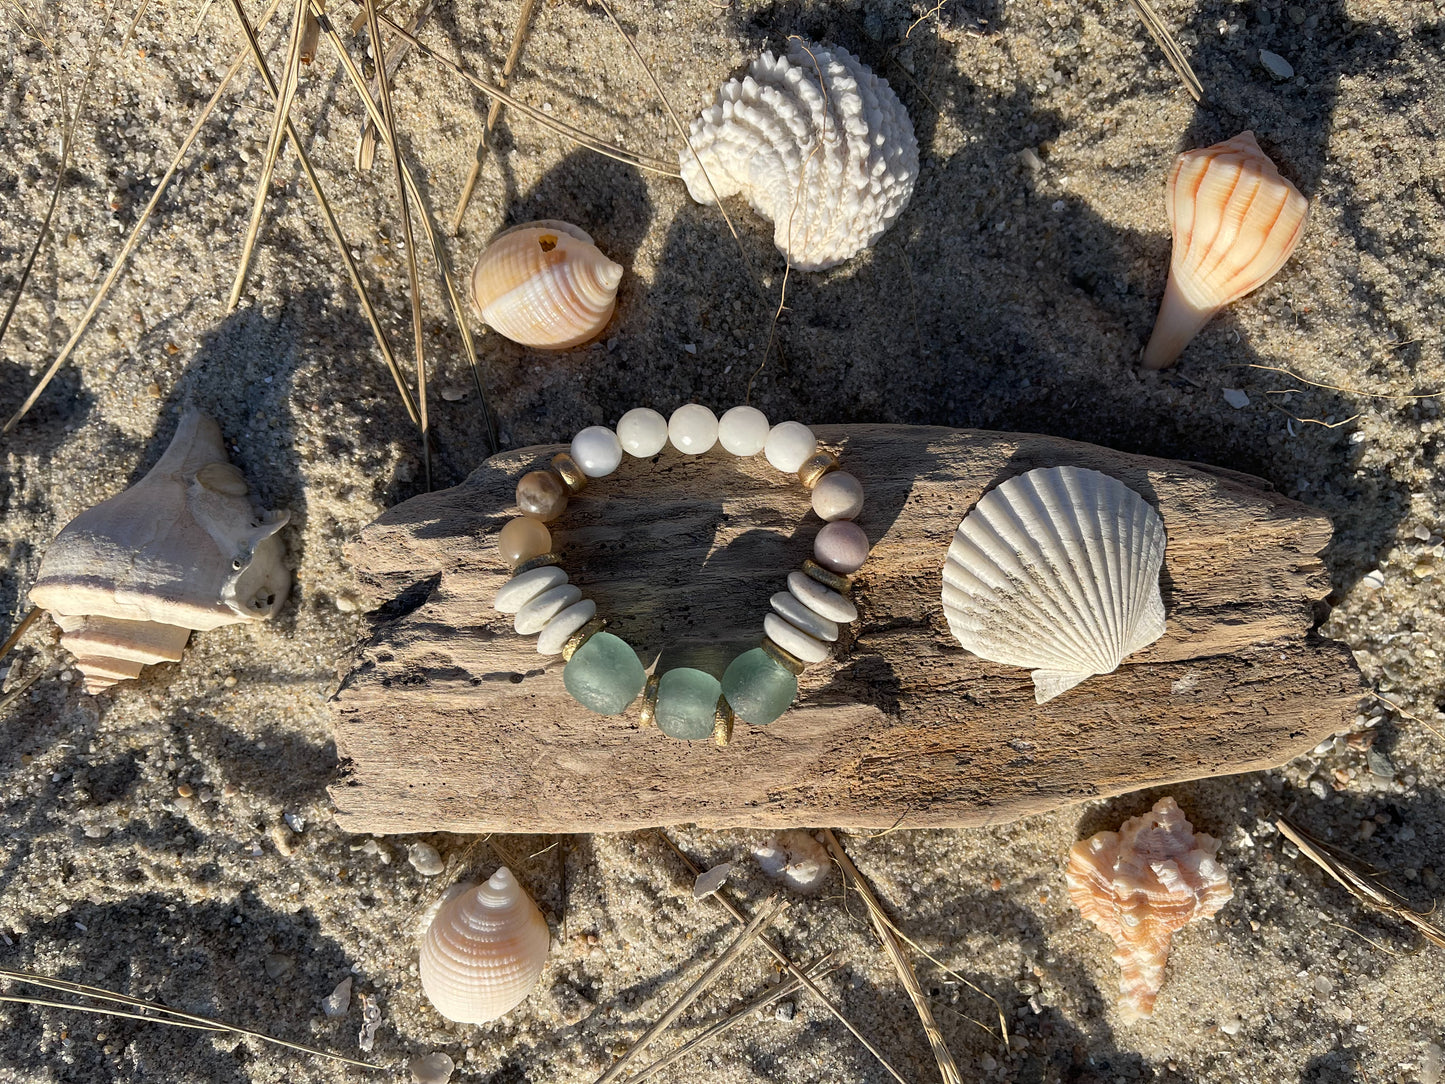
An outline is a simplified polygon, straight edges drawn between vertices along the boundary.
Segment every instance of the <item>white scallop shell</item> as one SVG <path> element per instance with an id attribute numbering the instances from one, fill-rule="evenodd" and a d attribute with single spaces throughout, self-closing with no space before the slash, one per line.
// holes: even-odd
<path id="1" fill-rule="evenodd" d="M 697 156 L 684 149 L 680 154 L 681 174 L 694 201 L 707 203 L 739 193 L 775 226 L 775 243 L 796 269 L 819 270 L 839 264 L 875 242 L 908 204 L 918 172 L 918 148 L 910 118 L 891 87 L 843 48 L 826 48 L 793 39 L 785 58 L 766 52 L 752 64 L 746 77 L 730 81 L 719 90 L 717 100 L 692 123 L 689 141 Z"/>
<path id="2" fill-rule="evenodd" d="M 514 227 L 497 236 L 480 255 L 471 277 L 471 295 L 486 324 L 511 341 L 535 348 L 561 350 L 585 343 L 600 334 L 612 316 L 623 268 L 606 257 L 582 229 L 561 221 L 543 220 Z"/>
<path id="3" fill-rule="evenodd" d="M 247 496 L 249 485 L 227 458 L 216 422 L 190 409 L 180 419 L 175 436 L 156 465 L 135 485 L 75 517 L 46 549 L 30 600 L 50 613 L 63 632 L 61 643 L 76 656 L 88 692 L 95 693 L 120 681 L 137 677 L 145 664 L 178 660 L 191 631 L 270 618 L 289 593 L 290 580 L 278 531 L 288 520 L 287 512 L 258 512 Z"/>
<path id="4" fill-rule="evenodd" d="M 442 1016 L 461 1023 L 485 1023 L 503 1015 L 527 998 L 541 975 L 549 946 L 549 932 L 545 918 L 508 869 L 501 866 L 487 883 L 463 885 L 442 901 L 424 935 L 420 952 L 420 978 L 426 997 Z"/>
<path id="5" fill-rule="evenodd" d="M 1091 676 L 1111 672 L 1126 657 L 1158 639 L 1165 630 L 1165 614 L 1158 581 L 1166 543 L 1163 521 L 1144 499 L 1117 480 L 1099 472 L 1072 467 L 1039 468 L 1007 480 L 985 495 L 963 520 L 950 547 L 943 571 L 943 607 L 952 632 L 965 648 L 984 659 L 1032 669 L 1037 703 L 1044 703 Z"/>

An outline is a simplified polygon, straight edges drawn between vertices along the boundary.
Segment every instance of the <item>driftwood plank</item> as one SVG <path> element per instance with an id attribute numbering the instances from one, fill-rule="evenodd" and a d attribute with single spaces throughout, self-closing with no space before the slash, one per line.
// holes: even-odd
<path id="1" fill-rule="evenodd" d="M 1313 603 L 1329 590 L 1319 553 L 1331 536 L 1327 519 L 1304 506 L 1253 486 L 1247 476 L 1045 437 L 905 426 L 846 426 L 817 430 L 867 488 L 863 527 L 876 545 L 854 593 L 861 615 L 829 661 L 806 671 L 794 709 L 766 730 L 740 725 L 730 747 L 671 741 L 630 716 L 603 719 L 579 709 L 562 688 L 560 659 L 545 659 L 490 604 L 507 575 L 492 538 L 512 514 L 515 479 L 559 449 L 530 447 L 489 459 L 460 487 L 407 501 L 368 526 L 349 556 L 383 610 L 333 703 L 343 777 L 331 790 L 340 824 L 353 831 L 602 831 L 691 822 L 712 826 L 962 826 L 1006 820 L 1077 801 L 1153 785 L 1278 765 L 1343 725 L 1363 687 L 1347 650 L 1314 634 Z M 1162 583 L 1169 624 L 1164 638 L 1108 674 L 1039 707 L 1027 672 L 977 659 L 950 638 L 939 601 L 943 555 L 959 520 L 989 486 L 1030 468 L 1061 463 L 1098 469 L 1118 477 L 1160 509 L 1169 537 Z M 553 536 L 572 577 L 644 659 L 720 671 L 738 651 L 756 645 L 769 597 L 809 553 L 817 525 L 802 488 L 757 459 L 741 462 L 719 453 L 688 460 L 668 449 L 654 462 L 632 461 L 573 500 Z"/>

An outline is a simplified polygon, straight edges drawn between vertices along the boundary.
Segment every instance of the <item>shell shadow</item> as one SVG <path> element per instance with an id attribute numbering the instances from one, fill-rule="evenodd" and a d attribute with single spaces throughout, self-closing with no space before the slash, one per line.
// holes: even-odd
<path id="1" fill-rule="evenodd" d="M 247 888 L 228 901 L 184 902 L 167 893 L 141 892 L 104 903 L 78 901 L 58 917 L 31 925 L 21 948 L 6 952 L 6 965 L 121 992 L 299 1043 L 347 1049 L 353 1025 L 342 1019 L 307 1028 L 306 1016 L 319 1016 L 318 1002 L 353 965 L 340 945 L 322 933 L 318 920 L 306 908 L 293 913 L 277 912 Z M 0 1035 L 0 1062 L 25 1078 L 92 1084 L 135 1084 L 176 1077 L 177 1066 L 186 1066 L 189 1079 L 238 1084 L 252 1080 L 250 1048 L 238 1037 L 209 1038 L 200 1033 L 132 1019 L 69 1017 L 70 1040 L 53 1039 L 56 1010 L 17 1005 L 9 1007 L 9 1024 Z M 295 969 L 273 981 L 265 974 L 265 959 L 272 952 L 292 957 Z M 31 961 L 31 957 L 65 945 L 63 966 Z M 297 1080 L 312 1078 L 299 1060 Z"/>
<path id="2" fill-rule="evenodd" d="M 692 318 L 704 371 L 688 373 L 696 395 L 751 389 L 752 401 L 772 413 L 778 404 L 807 403 L 813 420 L 906 422 L 1055 435 L 1137 453 L 1207 463 L 1252 474 L 1329 515 L 1337 531 L 1324 556 L 1338 598 L 1393 544 L 1396 525 L 1409 506 L 1409 487 L 1384 471 L 1359 469 L 1364 451 L 1354 436 L 1353 419 L 1374 405 L 1348 392 L 1305 386 L 1265 366 L 1289 367 L 1289 361 L 1261 353 L 1242 338 L 1228 310 L 1204 330 L 1175 369 L 1143 374 L 1136 364 L 1166 279 L 1170 243 L 1162 208 L 1162 179 L 1174 147 L 1156 147 L 1133 168 L 1161 178 L 1159 229 L 1150 232 L 1120 227 L 1058 184 L 1046 148 L 1033 169 L 1018 151 L 1048 146 L 1069 123 L 1021 84 L 996 92 L 955 73 L 949 43 L 917 33 L 908 41 L 915 76 L 894 78 L 898 66 L 849 14 L 780 4 L 748 25 L 768 28 L 769 46 L 791 31 L 838 41 L 886 74 L 915 120 L 925 165 L 910 205 L 873 250 L 828 273 L 791 275 L 778 335 L 785 349 L 755 375 L 773 314 L 718 300 L 754 297 L 733 245 L 711 208 L 684 206 L 672 224 L 652 296 L 666 306 L 656 319 L 660 337 L 672 336 L 671 322 Z M 1394 35 L 1348 21 L 1334 6 L 1319 25 L 1346 28 L 1311 47 L 1329 91 L 1294 116 L 1252 86 L 1241 92 L 1226 123 L 1213 103 L 1198 112 L 1222 132 L 1237 120 L 1278 143 L 1285 166 L 1307 183 L 1322 171 L 1338 77 L 1401 51 Z M 782 271 L 764 222 L 738 207 L 743 240 L 775 298 Z M 941 153 L 932 145 L 939 111 L 967 118 L 971 136 L 961 149 Z M 1206 85 L 1239 83 L 1244 72 L 1225 64 L 1220 75 L 1198 63 Z M 681 370 L 664 360 L 651 374 L 660 383 L 681 382 Z M 1244 391 L 1251 402 L 1238 410 L 1224 401 L 1225 388 Z M 1318 316 L 1281 311 L 1307 332 Z M 1401 410 L 1428 413 L 1436 405 L 1427 401 Z M 1207 142 L 1202 128 L 1189 140 Z"/>
<path id="3" fill-rule="evenodd" d="M 504 446 L 516 447 L 566 439 L 585 424 L 613 422 L 629 406 L 658 403 L 654 397 L 629 399 L 618 387 L 629 388 L 637 365 L 632 350 L 623 345 L 636 339 L 636 324 L 655 303 L 644 280 L 636 272 L 637 253 L 655 214 L 646 185 L 636 168 L 580 150 L 570 154 L 548 171 L 530 192 L 509 196 L 502 228 L 540 219 L 559 219 L 581 225 L 608 257 L 625 267 L 614 316 L 599 338 L 567 352 L 546 352 L 530 349 L 491 333 L 478 336 L 477 346 L 492 379 Z M 485 237 L 467 244 L 467 269 L 485 247 Z M 463 475 L 477 465 L 476 457 L 456 465 Z M 463 447 L 483 447 L 468 432 Z"/>

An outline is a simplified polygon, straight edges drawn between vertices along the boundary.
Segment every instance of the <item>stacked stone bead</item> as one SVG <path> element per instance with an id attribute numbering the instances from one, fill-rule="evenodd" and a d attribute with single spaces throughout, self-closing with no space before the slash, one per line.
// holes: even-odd
<path id="1" fill-rule="evenodd" d="M 810 428 L 793 420 L 770 426 L 764 413 L 750 406 L 734 406 L 719 419 L 706 407 L 689 403 L 667 418 L 646 407 L 627 411 L 614 430 L 595 425 L 579 431 L 567 452 L 553 457 L 551 469 L 527 472 L 517 484 L 517 503 L 522 515 L 509 522 L 498 535 L 499 550 L 514 570 L 512 579 L 499 590 L 495 605 L 500 612 L 514 614 L 517 633 L 538 635 L 538 652 L 564 655 L 564 686 L 580 704 L 601 715 L 620 714 L 643 693 L 642 719 L 673 737 L 692 741 L 710 736 L 726 745 L 735 717 L 762 727 L 782 716 L 797 695 L 797 678 L 808 664 L 824 661 L 843 624 L 856 620 L 857 611 L 847 596 L 852 576 L 866 560 L 870 543 L 854 520 L 863 507 L 863 488 L 855 477 L 840 470 L 834 454 L 820 450 Z M 635 651 L 622 639 L 604 630 L 606 623 L 559 566 L 548 527 L 590 480 L 612 474 L 625 453 L 638 459 L 658 455 L 669 442 L 684 455 L 702 455 L 718 444 L 738 458 L 763 454 L 773 467 L 800 480 L 811 493 L 813 509 L 825 522 L 814 541 L 814 557 L 788 576 L 788 590 L 772 595 L 761 645 L 734 658 L 720 680 L 700 670 L 680 666 L 648 679 Z"/>

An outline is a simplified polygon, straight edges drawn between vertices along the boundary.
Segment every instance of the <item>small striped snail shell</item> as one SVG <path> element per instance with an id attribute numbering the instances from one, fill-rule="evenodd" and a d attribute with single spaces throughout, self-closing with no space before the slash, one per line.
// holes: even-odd
<path id="1" fill-rule="evenodd" d="M 420 977 L 426 997 L 442 1016 L 461 1023 L 484 1023 L 503 1016 L 527 997 L 541 976 L 551 937 L 543 915 L 507 867 L 500 867 L 487 883 L 462 885 L 441 902 L 423 938 L 420 953 Z"/>
<path id="2" fill-rule="evenodd" d="M 612 316 L 623 268 L 605 256 L 582 229 L 561 221 L 543 220 L 511 228 L 496 237 L 481 254 L 471 276 L 471 298 L 487 324 L 503 336 L 522 345 L 540 349 L 563 350 L 583 344 L 599 335 Z"/>
<path id="3" fill-rule="evenodd" d="M 1162 369 L 1173 363 L 1191 339 L 1220 309 L 1268 282 L 1282 267 L 1300 241 L 1308 216 L 1308 201 L 1261 150 L 1252 132 L 1246 131 L 1225 142 L 1179 155 L 1171 169 L 1166 188 L 1166 209 L 1172 225 L 1173 245 L 1168 283 L 1151 339 L 1142 356 L 1145 369 Z"/>

